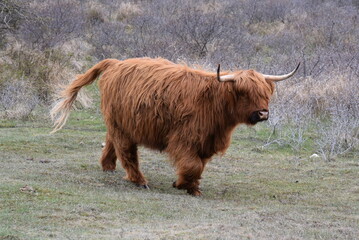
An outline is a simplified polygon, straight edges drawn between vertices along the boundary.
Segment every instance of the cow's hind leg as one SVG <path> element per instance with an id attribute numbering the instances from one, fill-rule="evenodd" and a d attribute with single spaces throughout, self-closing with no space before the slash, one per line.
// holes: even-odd
<path id="1" fill-rule="evenodd" d="M 147 181 L 144 176 L 140 170 L 137 151 L 137 145 L 126 138 L 124 138 L 120 136 L 116 136 L 114 139 L 114 146 L 117 157 L 121 162 L 122 166 L 125 170 L 127 175 L 123 178 L 145 188 L 148 188 L 147 183 Z"/>
<path id="2" fill-rule="evenodd" d="M 102 156 L 100 160 L 100 161 L 103 171 L 114 171 L 116 167 L 116 161 L 117 159 L 114 146 L 112 141 L 109 137 L 108 134 L 106 138 L 106 143 L 103 149 Z"/>
<path id="3" fill-rule="evenodd" d="M 173 186 L 179 189 L 186 189 L 189 194 L 196 196 L 200 196 L 201 194 L 199 187 L 201 176 L 202 173 L 204 168 L 204 165 L 199 157 L 185 158 L 186 157 L 178 159 L 175 163 L 177 170 L 178 177 L 177 181 L 173 183 Z"/>

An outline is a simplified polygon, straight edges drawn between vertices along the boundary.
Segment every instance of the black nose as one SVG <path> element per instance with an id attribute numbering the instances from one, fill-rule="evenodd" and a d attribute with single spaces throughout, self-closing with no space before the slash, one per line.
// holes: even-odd
<path id="1" fill-rule="evenodd" d="M 265 110 L 256 111 L 251 114 L 249 118 L 249 122 L 252 124 L 256 124 L 258 122 L 268 120 L 269 114 L 269 112 L 268 111 L 264 109 Z"/>

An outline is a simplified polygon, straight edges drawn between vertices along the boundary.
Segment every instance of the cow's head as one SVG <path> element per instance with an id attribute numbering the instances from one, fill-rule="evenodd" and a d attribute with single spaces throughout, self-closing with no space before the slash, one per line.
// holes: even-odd
<path id="1" fill-rule="evenodd" d="M 238 121 L 249 125 L 253 125 L 262 121 L 268 120 L 269 116 L 269 102 L 274 90 L 274 82 L 282 81 L 294 75 L 300 64 L 298 64 L 296 68 L 290 73 L 283 75 L 267 75 L 259 73 L 253 70 L 249 70 L 239 71 L 231 74 L 220 76 L 220 66 L 218 66 L 217 75 L 218 82 L 234 82 L 232 84 L 237 101 L 236 102 L 238 113 Z"/>

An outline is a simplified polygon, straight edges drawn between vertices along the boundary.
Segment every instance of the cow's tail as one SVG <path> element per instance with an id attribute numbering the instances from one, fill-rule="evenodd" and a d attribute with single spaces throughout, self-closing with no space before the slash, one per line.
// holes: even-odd
<path id="1" fill-rule="evenodd" d="M 61 92 L 59 99 L 51 110 L 50 113 L 51 118 L 54 124 L 54 128 L 51 134 L 61 129 L 65 124 L 68 118 L 74 102 L 81 88 L 94 82 L 98 78 L 100 74 L 104 71 L 110 66 L 119 61 L 115 59 L 105 59 L 94 66 L 90 69 L 84 74 L 78 75 L 76 79 Z"/>

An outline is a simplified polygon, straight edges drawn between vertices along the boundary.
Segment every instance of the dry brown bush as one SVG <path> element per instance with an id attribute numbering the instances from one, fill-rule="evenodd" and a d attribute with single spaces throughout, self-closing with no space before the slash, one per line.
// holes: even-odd
<path id="1" fill-rule="evenodd" d="M 149 1 L 130 0 L 126 1 L 102 0 L 80 1 L 69 0 L 63 1 L 51 1 L 29 0 L 27 10 L 31 15 L 27 18 L 11 34 L 14 41 L 8 41 L 10 51 L 6 52 L 0 59 L 1 74 L 0 79 L 0 91 L 4 91 L 4 82 L 8 79 L 20 88 L 28 85 L 20 82 L 29 82 L 40 103 L 49 102 L 57 85 L 64 83 L 103 58 L 162 57 L 175 61 L 184 58 L 189 65 L 197 63 L 214 72 L 219 62 L 224 69 L 231 70 L 252 68 L 267 74 L 279 74 L 292 68 L 298 60 L 303 64 L 294 78 L 278 85 L 276 97 L 272 102 L 269 124 L 273 133 L 268 139 L 268 144 L 272 141 L 290 145 L 293 150 L 299 151 L 305 147 L 310 140 L 316 147 L 316 151 L 328 160 L 339 154 L 356 151 L 357 147 L 359 74 L 359 54 L 356 41 L 359 37 L 359 9 L 356 1 L 345 1 L 331 0 L 318 2 L 313 0 L 293 1 L 273 1 L 227 0 L 223 1 L 191 0 L 169 1 L 165 0 Z M 16 50 L 16 42 L 26 43 L 27 47 Z"/>
<path id="2" fill-rule="evenodd" d="M 333 159 L 337 156 L 353 151 L 357 150 L 359 146 L 359 109 L 359 83 L 356 78 L 347 73 L 337 73 L 330 75 L 322 75 L 316 78 L 305 78 L 294 80 L 288 80 L 277 85 L 277 92 L 271 106 L 271 116 L 269 123 L 276 135 L 271 137 L 267 142 L 285 143 L 290 145 L 293 149 L 297 151 L 301 149 L 306 141 L 315 133 L 315 142 L 316 152 L 321 154 L 325 160 Z M 283 128 L 289 124 L 290 128 Z"/>
<path id="3" fill-rule="evenodd" d="M 120 4 L 116 18 L 117 21 L 122 21 L 126 20 L 135 16 L 141 15 L 143 12 L 143 11 L 139 5 L 134 3 L 128 2 L 121 2 L 121 4 Z"/>
<path id="4" fill-rule="evenodd" d="M 70 66 L 71 56 L 67 56 L 56 50 L 43 52 L 38 50 L 30 49 L 23 45 L 17 44 L 2 52 L 4 56 L 0 64 L 0 69 L 2 73 L 0 76 L 0 107 L 4 110 L 1 117 L 20 118 L 25 118 L 40 104 L 49 105 L 55 97 L 59 85 L 67 84 L 76 75 Z M 81 94 L 79 99 L 83 104 L 87 106 L 88 101 L 85 95 Z"/>
<path id="5" fill-rule="evenodd" d="M 103 23 L 105 21 L 103 15 L 103 14 L 101 10 L 96 8 L 93 8 L 88 11 L 86 16 L 87 18 L 87 22 L 91 25 L 95 25 Z"/>

